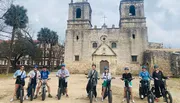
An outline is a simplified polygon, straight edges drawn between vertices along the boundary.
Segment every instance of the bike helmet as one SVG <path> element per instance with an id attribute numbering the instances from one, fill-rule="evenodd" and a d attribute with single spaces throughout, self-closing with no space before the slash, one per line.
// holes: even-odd
<path id="1" fill-rule="evenodd" d="M 62 65 L 61 63 L 61 67 L 65 67 L 67 66 L 63 63 Z"/>
<path id="2" fill-rule="evenodd" d="M 104 70 L 108 70 L 110 69 L 106 66 L 105 65 Z"/>
<path id="3" fill-rule="evenodd" d="M 147 67 L 146 66 L 142 66 L 142 69 L 147 69 Z"/>
<path id="4" fill-rule="evenodd" d="M 38 65 L 34 65 L 34 68 L 38 68 Z"/>
<path id="5" fill-rule="evenodd" d="M 129 68 L 127 67 L 125 67 L 124 70 L 129 70 Z"/>
<path id="6" fill-rule="evenodd" d="M 155 69 L 159 68 L 159 66 L 155 64 L 154 66 L 154 70 Z"/>

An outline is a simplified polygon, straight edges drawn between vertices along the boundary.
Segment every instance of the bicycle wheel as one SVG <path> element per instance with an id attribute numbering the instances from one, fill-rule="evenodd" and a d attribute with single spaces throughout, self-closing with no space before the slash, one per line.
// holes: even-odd
<path id="1" fill-rule="evenodd" d="M 20 95 L 20 88 L 18 88 L 16 92 L 16 98 L 19 99 Z"/>
<path id="2" fill-rule="evenodd" d="M 127 103 L 130 103 L 130 92 L 128 91 L 127 90 L 126 95 Z"/>
<path id="3" fill-rule="evenodd" d="M 108 103 L 112 103 L 112 91 L 109 91 L 108 96 Z"/>
<path id="4" fill-rule="evenodd" d="M 142 97 L 143 93 L 142 92 L 142 87 L 139 87 L 139 98 L 141 99 L 145 99 L 143 98 Z"/>
<path id="5" fill-rule="evenodd" d="M 166 91 L 165 94 L 166 103 L 172 103 L 173 102 L 172 98 L 172 94 L 171 96 L 170 92 Z"/>
<path id="6" fill-rule="evenodd" d="M 154 103 L 154 97 L 152 93 L 147 96 L 148 103 Z"/>
<path id="7" fill-rule="evenodd" d="M 90 101 L 90 103 L 93 103 L 93 91 L 90 91 L 89 97 Z"/>
<path id="8" fill-rule="evenodd" d="M 33 87 L 32 86 L 31 91 L 30 100 L 33 101 L 34 95 L 34 91 L 35 91 Z"/>
<path id="9" fill-rule="evenodd" d="M 58 100 L 62 99 L 61 98 L 61 90 L 62 92 L 61 88 L 58 88 Z"/>
<path id="10" fill-rule="evenodd" d="M 46 96 L 46 92 L 45 88 L 43 88 L 42 93 L 42 101 L 44 101 Z"/>
<path id="11" fill-rule="evenodd" d="M 108 92 L 106 88 L 104 95 L 103 99 L 104 99 L 108 96 Z"/>
<path id="12" fill-rule="evenodd" d="M 20 103 L 23 103 L 23 89 L 20 89 Z"/>

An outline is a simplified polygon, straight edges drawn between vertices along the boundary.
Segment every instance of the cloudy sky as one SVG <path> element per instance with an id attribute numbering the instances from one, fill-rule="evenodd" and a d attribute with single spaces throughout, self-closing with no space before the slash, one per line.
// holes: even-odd
<path id="1" fill-rule="evenodd" d="M 149 39 L 150 42 L 157 42 L 164 43 L 166 47 L 180 48 L 180 0 L 145 0 L 145 13 L 147 18 L 147 22 Z M 30 25 L 34 32 L 38 32 L 42 27 L 47 27 L 53 30 L 58 32 L 58 34 L 62 40 L 65 38 L 66 22 L 68 15 L 68 3 L 72 0 L 16 0 L 15 3 L 21 5 L 23 5 L 28 11 L 29 21 Z M 120 0 L 89 0 L 90 3 L 93 11 L 92 18 L 92 24 L 100 27 L 103 23 L 103 18 L 104 14 L 107 18 L 106 23 L 110 28 L 114 23 L 118 27 L 119 19 L 119 8 Z"/>

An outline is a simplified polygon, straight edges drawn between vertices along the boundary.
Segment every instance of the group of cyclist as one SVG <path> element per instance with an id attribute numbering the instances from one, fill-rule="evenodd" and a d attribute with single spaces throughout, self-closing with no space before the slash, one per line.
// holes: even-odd
<path id="1" fill-rule="evenodd" d="M 25 82 L 25 78 L 30 78 L 29 81 L 28 85 L 27 94 L 24 98 L 27 100 L 31 93 L 30 92 L 31 85 L 32 83 L 35 85 L 33 85 L 36 91 L 35 94 L 34 99 L 36 99 L 39 93 L 39 90 L 42 84 L 41 80 L 46 80 L 46 84 L 48 88 L 48 97 L 51 98 L 52 98 L 50 86 L 49 86 L 47 78 L 48 79 L 50 74 L 49 70 L 48 72 L 46 65 L 45 67 L 44 65 L 42 71 L 39 71 L 37 65 L 35 65 L 33 70 L 28 73 L 28 75 L 26 75 L 26 73 L 24 69 L 24 66 L 21 66 L 20 69 L 15 72 L 13 77 L 16 79 L 14 93 L 12 99 L 10 100 L 11 102 L 13 101 L 16 94 L 16 92 L 19 86 L 22 85 L 24 89 Z M 160 71 L 158 65 L 154 65 L 154 71 L 152 74 L 152 78 L 150 75 L 148 71 L 146 70 L 147 68 L 146 66 L 142 66 L 142 70 L 139 74 L 139 78 L 148 82 L 149 84 L 149 80 L 154 80 L 156 101 L 158 101 L 159 96 L 160 98 L 160 93 L 162 93 L 162 89 L 164 88 L 165 88 L 162 82 L 162 79 L 166 79 L 169 78 L 164 76 L 162 71 Z M 68 78 L 70 75 L 70 74 L 65 64 L 61 64 L 60 69 L 56 74 L 56 77 L 63 78 L 65 78 L 65 80 L 63 84 L 64 87 L 66 87 L 65 93 L 67 98 L 69 96 L 67 87 L 68 85 Z M 92 68 L 88 73 L 88 77 L 95 78 L 94 81 L 93 89 L 94 93 L 95 101 L 97 101 L 97 92 L 96 88 L 98 83 L 99 75 L 99 74 L 96 70 L 96 65 L 94 64 L 93 63 Z M 108 67 L 104 67 L 104 72 L 102 75 L 103 82 L 102 85 L 102 94 L 101 92 L 102 97 L 102 101 L 104 101 L 105 90 L 106 90 L 107 85 L 107 81 L 111 79 L 112 77 Z M 126 67 L 124 68 L 124 72 L 122 75 L 121 79 L 124 78 L 122 79 L 132 80 L 133 77 L 132 76 L 128 67 Z M 135 103 L 132 88 L 132 81 L 130 81 L 129 84 L 129 86 L 131 94 L 131 99 L 133 103 Z M 86 88 L 87 94 L 88 96 L 89 94 L 89 92 L 92 85 L 91 86 L 90 82 L 89 80 Z M 126 99 L 126 89 L 124 85 L 124 99 L 121 101 L 125 101 Z M 143 94 L 142 97 L 143 99 Z M 37 86 L 37 90 L 36 88 Z M 159 89 L 160 87 L 161 89 Z M 60 81 L 59 82 L 60 84 Z"/>

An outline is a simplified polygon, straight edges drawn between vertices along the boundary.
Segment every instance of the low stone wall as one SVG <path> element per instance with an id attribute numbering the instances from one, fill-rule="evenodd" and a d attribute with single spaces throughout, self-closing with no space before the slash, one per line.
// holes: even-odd
<path id="1" fill-rule="evenodd" d="M 115 65 L 111 64 L 110 66 L 110 70 L 112 74 L 117 75 L 122 75 L 120 74 L 124 73 L 124 69 L 125 67 L 129 67 L 130 68 L 130 72 L 134 75 L 138 75 L 140 70 L 140 64 L 136 63 L 138 64 L 125 63 L 121 62 L 121 63 L 116 64 L 118 65 L 114 64 Z M 91 68 L 92 63 L 90 62 L 79 62 L 67 63 L 66 61 L 66 66 L 67 64 L 66 68 L 70 71 L 71 74 L 87 74 L 88 72 Z M 100 69 L 99 66 L 97 64 L 97 70 L 99 73 Z"/>
<path id="2" fill-rule="evenodd" d="M 176 51 L 170 50 L 156 49 L 156 50 L 154 49 L 152 50 L 147 50 L 144 54 L 144 65 L 145 63 L 148 67 L 150 72 L 152 73 L 154 69 L 153 67 L 155 63 L 156 64 L 159 65 L 160 69 L 164 72 L 165 75 L 171 76 L 175 76 L 180 75 L 175 72 L 179 71 L 176 64 L 176 67 L 175 65 L 178 61 L 179 65 L 178 66 L 180 65 L 180 57 L 179 55 L 179 59 L 175 57 L 177 56 L 172 54 Z M 174 66 L 173 68 L 172 65 L 173 67 L 172 63 L 174 63 Z"/>
<path id="3" fill-rule="evenodd" d="M 149 42 L 149 45 L 148 45 L 150 49 L 162 49 L 163 47 L 163 43 L 159 43 Z"/>

